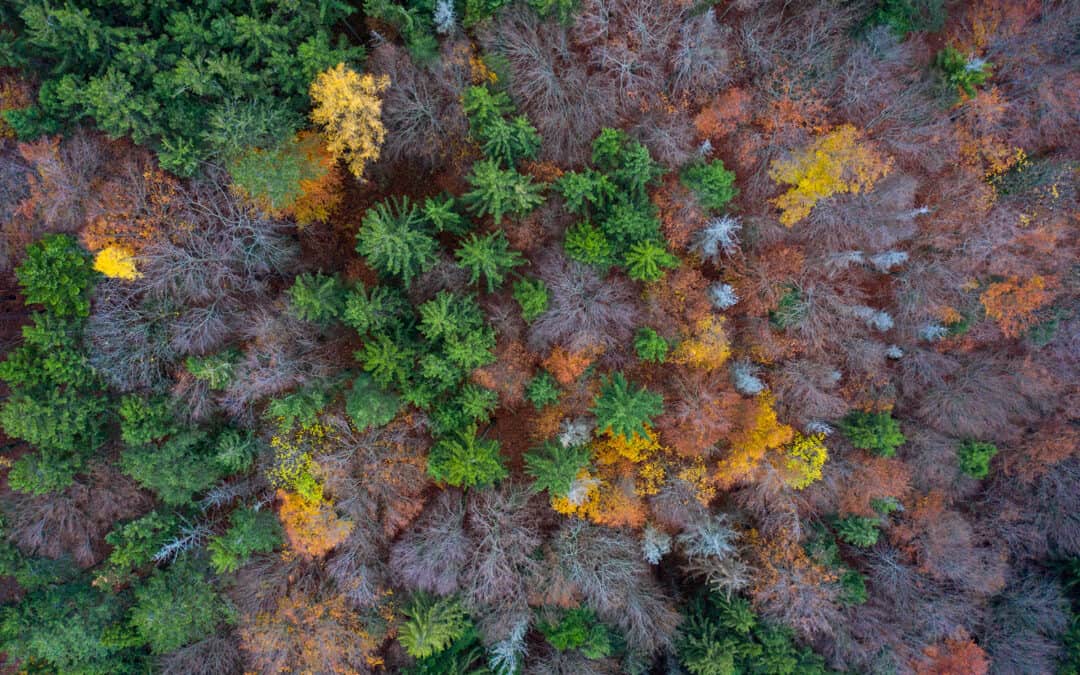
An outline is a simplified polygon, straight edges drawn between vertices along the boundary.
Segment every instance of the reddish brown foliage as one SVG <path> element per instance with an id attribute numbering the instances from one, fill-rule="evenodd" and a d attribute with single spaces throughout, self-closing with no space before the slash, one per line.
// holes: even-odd
<path id="1" fill-rule="evenodd" d="M 931 646 L 923 650 L 927 660 L 916 665 L 917 675 L 986 675 L 989 671 L 990 662 L 985 652 L 964 632 L 960 632 L 955 636 L 946 640 L 943 644 Z"/>
<path id="2" fill-rule="evenodd" d="M 668 402 L 662 416 L 657 419 L 657 426 L 664 444 L 687 456 L 707 455 L 720 440 L 731 430 L 735 410 L 740 406 L 742 399 L 730 386 L 726 373 L 711 373 L 680 368 L 672 379 L 665 398 Z"/>
<path id="3" fill-rule="evenodd" d="M 600 347 L 587 348 L 577 351 L 571 352 L 558 345 L 552 349 L 550 354 L 542 363 L 543 367 L 554 376 L 561 385 L 567 386 L 573 383 L 603 351 Z"/>
<path id="4" fill-rule="evenodd" d="M 375 653 L 383 635 L 372 635 L 354 610 L 348 607 L 343 597 L 335 596 L 325 600 L 293 590 L 277 601 L 274 611 L 244 617 L 240 629 L 242 644 L 251 665 L 261 672 L 300 672 L 346 674 L 371 672 L 383 662 Z"/>
<path id="5" fill-rule="evenodd" d="M 876 513 L 871 504 L 872 500 L 892 497 L 902 501 L 906 498 L 910 487 L 910 470 L 903 462 L 897 459 L 872 457 L 861 455 L 846 458 L 852 467 L 850 473 L 844 477 L 843 487 L 840 497 L 840 512 L 874 518 Z"/>
<path id="6" fill-rule="evenodd" d="M 673 248 L 683 251 L 687 250 L 692 243 L 693 236 L 703 227 L 706 217 L 687 188 L 683 185 L 676 174 L 668 174 L 661 187 L 652 194 L 651 198 L 659 211 L 664 236 Z"/>
<path id="7" fill-rule="evenodd" d="M 646 294 L 651 325 L 655 325 L 665 333 L 681 331 L 688 332 L 712 311 L 706 290 L 710 283 L 697 268 L 685 265 L 668 273 L 664 280 L 647 285 Z"/>
<path id="8" fill-rule="evenodd" d="M 718 139 L 731 133 L 741 124 L 748 120 L 751 112 L 751 96 L 744 88 L 734 87 L 725 91 L 711 103 L 700 110 L 694 119 L 694 123 L 699 135 L 705 138 Z"/>

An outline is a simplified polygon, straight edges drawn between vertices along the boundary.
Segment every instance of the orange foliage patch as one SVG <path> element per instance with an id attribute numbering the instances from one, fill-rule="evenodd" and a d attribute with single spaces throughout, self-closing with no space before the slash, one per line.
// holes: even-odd
<path id="1" fill-rule="evenodd" d="M 751 95 L 743 89 L 737 87 L 729 89 L 716 98 L 712 103 L 703 108 L 694 118 L 694 124 L 699 136 L 706 138 L 717 138 L 725 136 L 735 130 L 738 125 L 745 122 L 749 119 L 751 111 Z"/>
<path id="2" fill-rule="evenodd" d="M 1042 276 L 1034 276 L 1023 282 L 1014 277 L 1002 282 L 990 284 L 979 298 L 988 316 L 994 319 L 1007 337 L 1018 337 L 1034 323 L 1034 312 L 1049 302 L 1051 297 L 1046 288 L 1046 283 Z"/>
<path id="3" fill-rule="evenodd" d="M 332 213 L 340 204 L 344 195 L 344 185 L 345 175 L 338 165 L 336 160 L 316 134 L 309 131 L 298 133 L 299 146 L 305 154 L 307 160 L 319 166 L 316 177 L 300 181 L 301 195 L 285 214 L 293 216 L 300 225 L 306 225 L 316 222 L 326 222 Z"/>
<path id="4" fill-rule="evenodd" d="M 599 346 L 588 347 L 578 351 L 572 352 L 557 344 L 552 350 L 550 354 L 542 363 L 543 367 L 563 386 L 567 386 L 574 382 L 593 362 L 603 352 L 603 348 Z"/>
<path id="5" fill-rule="evenodd" d="M 791 142 L 810 133 L 819 134 L 829 130 L 827 118 L 829 110 L 824 100 L 812 89 L 807 89 L 795 80 L 785 75 L 782 70 L 765 86 L 775 97 L 766 105 L 761 107 L 754 121 L 773 142 Z"/>
<path id="6" fill-rule="evenodd" d="M 1010 141 L 1015 132 L 1007 123 L 1011 105 L 996 87 L 978 90 L 975 97 L 969 98 L 962 104 L 960 122 L 955 129 L 960 146 L 960 154 L 963 162 L 989 176 L 1003 173 L 1023 159 L 1023 152 Z"/>
<path id="7" fill-rule="evenodd" d="M 325 501 L 309 502 L 299 495 L 280 490 L 276 493 L 281 503 L 278 514 L 291 547 L 297 552 L 310 557 L 321 557 L 345 540 L 348 536 L 355 524 L 338 517 L 331 503 Z"/>
<path id="8" fill-rule="evenodd" d="M 1005 472 L 1011 476 L 1015 476 L 1028 483 L 1044 474 L 1056 464 L 1080 453 L 1080 430 L 1059 418 L 1055 418 L 1022 442 L 1018 452 L 1005 453 L 1002 458 Z"/>
<path id="9" fill-rule="evenodd" d="M 873 457 L 860 453 L 849 458 L 850 463 L 854 466 L 852 473 L 844 482 L 845 488 L 841 498 L 839 511 L 872 518 L 876 513 L 870 504 L 872 500 L 887 497 L 894 497 L 902 501 L 906 498 L 910 489 L 911 472 L 907 465 L 898 459 Z"/>
<path id="10" fill-rule="evenodd" d="M 136 254 L 149 243 L 167 234 L 173 222 L 179 185 L 173 177 L 157 168 L 153 159 L 141 153 L 135 153 L 130 175 L 121 175 L 106 182 L 100 190 L 101 210 L 87 225 L 81 233 L 83 243 L 91 252 L 114 246 L 124 247 Z"/>
<path id="11" fill-rule="evenodd" d="M 701 320 L 712 313 L 706 290 L 709 282 L 696 267 L 685 265 L 668 273 L 664 280 L 648 284 L 646 288 L 646 300 L 656 325 L 669 327 L 672 331 L 681 330 L 688 333 Z"/>
<path id="12" fill-rule="evenodd" d="M 704 225 L 706 217 L 690 194 L 688 189 L 683 185 L 676 174 L 670 174 L 664 178 L 663 185 L 652 194 L 651 199 L 658 209 L 664 236 L 674 249 L 685 251 L 691 245 L 693 237 Z"/>
<path id="13" fill-rule="evenodd" d="M 497 360 L 494 364 L 475 370 L 471 375 L 472 381 L 479 385 L 498 392 L 502 405 L 513 407 L 523 404 L 525 389 L 533 374 L 533 369 L 536 359 L 535 355 L 528 351 L 519 340 L 498 344 L 496 351 Z"/>
<path id="14" fill-rule="evenodd" d="M 987 675 L 990 663 L 985 652 L 962 630 L 942 644 L 929 647 L 924 650 L 927 660 L 916 665 L 917 675 Z"/>
<path id="15" fill-rule="evenodd" d="M 788 425 L 780 423 L 773 405 L 773 399 L 770 393 L 764 391 L 751 401 L 746 401 L 742 413 L 742 418 L 737 431 L 730 439 L 731 447 L 727 457 L 719 463 L 715 479 L 720 486 L 728 487 L 747 477 L 758 465 L 769 450 L 777 449 L 793 440 L 796 431 Z"/>
<path id="16" fill-rule="evenodd" d="M 355 610 L 348 606 L 343 596 L 336 596 L 322 602 L 294 591 L 279 599 L 273 612 L 260 613 L 242 623 L 239 632 L 244 649 L 260 672 L 334 673 L 339 674 L 355 673 L 363 666 L 374 668 L 382 665 L 383 659 L 376 653 L 382 641 L 382 635 L 372 635 Z"/>

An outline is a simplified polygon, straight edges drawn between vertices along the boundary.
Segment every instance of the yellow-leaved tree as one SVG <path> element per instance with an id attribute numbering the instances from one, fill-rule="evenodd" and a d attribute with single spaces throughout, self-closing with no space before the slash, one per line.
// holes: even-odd
<path id="1" fill-rule="evenodd" d="M 134 280 L 142 275 L 137 271 L 132 253 L 129 249 L 115 245 L 110 245 L 98 252 L 94 262 L 94 269 L 108 277 L 129 280 Z"/>
<path id="2" fill-rule="evenodd" d="M 319 74 L 311 85 L 310 94 L 314 107 L 311 115 L 314 122 L 323 127 L 328 149 L 334 156 L 345 160 L 351 172 L 357 177 L 361 176 L 367 163 L 377 159 L 385 136 L 385 128 L 381 120 L 382 102 L 378 95 L 389 87 L 390 81 L 387 76 L 360 75 L 340 62 L 336 67 Z"/>
<path id="3" fill-rule="evenodd" d="M 706 371 L 712 371 L 720 368 L 731 354 L 731 349 L 724 329 L 724 317 L 708 316 L 697 322 L 692 336 L 680 343 L 672 355 L 671 360 L 675 363 L 687 365 L 694 368 Z"/>
<path id="4" fill-rule="evenodd" d="M 818 201 L 835 194 L 867 191 L 891 170 L 892 160 L 883 156 L 868 144 L 860 143 L 860 132 L 851 125 L 844 125 L 818 139 L 788 160 L 773 160 L 768 173 L 775 182 L 792 186 L 787 192 L 771 202 L 782 210 L 780 220 L 784 225 L 790 227 L 807 216 Z"/>
<path id="5" fill-rule="evenodd" d="M 793 428 L 779 421 L 773 403 L 772 395 L 768 392 L 762 392 L 752 401 L 748 401 L 741 417 L 739 430 L 730 437 L 731 447 L 729 454 L 719 462 L 716 478 L 717 483 L 723 487 L 728 487 L 745 478 L 754 470 L 770 450 L 778 449 L 793 441 L 796 433 Z"/>
<path id="6" fill-rule="evenodd" d="M 771 458 L 774 465 L 781 474 L 788 485 L 797 490 L 804 489 L 822 477 L 822 469 L 828 457 L 828 451 L 824 443 L 824 434 L 805 435 L 796 431 L 793 440 Z"/>

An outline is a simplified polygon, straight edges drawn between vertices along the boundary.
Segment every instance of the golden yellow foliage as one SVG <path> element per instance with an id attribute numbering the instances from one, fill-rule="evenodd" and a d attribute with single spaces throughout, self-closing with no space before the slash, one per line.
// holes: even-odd
<path id="1" fill-rule="evenodd" d="M 575 515 L 581 518 L 587 518 L 594 513 L 599 500 L 599 493 L 601 485 L 601 481 L 592 475 L 587 468 L 581 468 L 566 496 L 551 497 L 551 505 L 554 510 L 564 515 Z"/>
<path id="2" fill-rule="evenodd" d="M 310 94 L 313 102 L 312 121 L 323 126 L 327 141 L 327 148 L 334 156 L 344 159 L 352 173 L 357 177 L 361 176 L 367 163 L 378 158 L 381 146 L 385 138 L 385 128 L 381 120 L 382 100 L 377 96 L 389 87 L 390 83 L 388 76 L 360 75 L 340 62 L 336 67 L 327 70 L 317 76 L 310 89 Z"/>
<path id="3" fill-rule="evenodd" d="M 791 487 L 797 490 L 803 489 L 822 477 L 822 468 L 828 457 L 828 451 L 823 442 L 824 434 L 813 434 L 809 436 L 796 432 L 794 440 L 781 451 L 775 455 L 774 465 L 784 476 L 785 482 Z"/>
<path id="4" fill-rule="evenodd" d="M 707 506 L 716 495 L 718 489 L 711 483 L 709 472 L 704 460 L 698 456 L 691 460 L 691 464 L 678 472 L 677 477 L 693 486 L 695 490 L 695 496 L 700 504 Z"/>
<path id="5" fill-rule="evenodd" d="M 851 125 L 844 125 L 818 139 L 808 147 L 787 160 L 774 160 L 769 169 L 769 175 L 776 182 L 793 186 L 789 190 L 771 202 L 783 211 L 780 218 L 781 223 L 790 227 L 807 216 L 818 201 L 838 193 L 858 193 L 869 189 L 891 170 L 891 158 L 884 158 L 871 147 L 859 143 L 860 133 Z"/>
<path id="6" fill-rule="evenodd" d="M 722 366 L 731 354 L 731 350 L 727 336 L 724 330 L 724 318 L 710 315 L 699 320 L 696 324 L 693 337 L 681 342 L 672 354 L 671 361 L 680 364 L 707 371 L 714 370 Z"/>
<path id="7" fill-rule="evenodd" d="M 279 490 L 277 494 L 281 501 L 281 505 L 278 514 L 291 547 L 297 552 L 307 556 L 319 557 L 327 553 L 347 538 L 354 526 L 353 522 L 338 517 L 330 502 L 322 501 L 311 502 L 302 495 Z"/>
<path id="8" fill-rule="evenodd" d="M 717 481 L 724 485 L 729 485 L 747 476 L 760 462 L 769 450 L 776 449 L 792 441 L 796 431 L 790 426 L 780 423 L 774 408 L 771 394 L 764 392 L 757 396 L 747 424 L 731 437 L 731 450 L 729 456 L 719 463 Z"/>
<path id="9" fill-rule="evenodd" d="M 93 268 L 108 277 L 129 280 L 138 279 L 142 275 L 137 271 L 131 251 L 121 246 L 111 245 L 99 251 L 95 258 Z"/>
<path id="10" fill-rule="evenodd" d="M 657 494 L 664 483 L 666 478 L 666 471 L 663 465 L 659 461 L 651 460 L 642 464 L 637 474 L 635 481 L 635 493 L 639 496 L 645 496 Z"/>
<path id="11" fill-rule="evenodd" d="M 606 433 L 593 444 L 593 452 L 598 465 L 609 465 L 616 464 L 621 458 L 636 463 L 652 458 L 661 448 L 655 432 L 646 425 L 644 436 L 634 433 L 629 439 L 620 434 Z"/>

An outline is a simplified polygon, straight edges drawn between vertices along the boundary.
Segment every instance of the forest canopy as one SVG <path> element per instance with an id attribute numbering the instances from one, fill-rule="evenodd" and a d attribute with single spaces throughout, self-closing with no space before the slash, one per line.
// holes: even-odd
<path id="1" fill-rule="evenodd" d="M 970 675 L 1080 672 L 1080 3 L 1063 0 L 246 0 L 10 0 L 0 6 L 0 653 L 5 671 L 73 673 L 275 673 L 797 675 L 848 672 Z"/>

